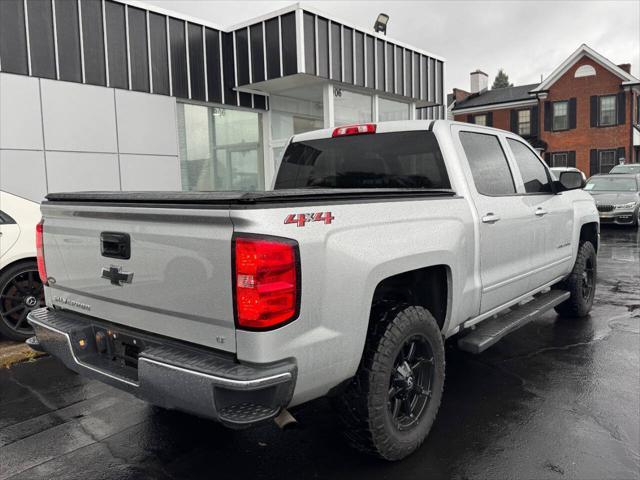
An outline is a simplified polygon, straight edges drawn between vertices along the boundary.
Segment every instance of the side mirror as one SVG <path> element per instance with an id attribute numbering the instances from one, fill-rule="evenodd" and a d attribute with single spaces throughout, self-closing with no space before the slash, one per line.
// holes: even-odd
<path id="1" fill-rule="evenodd" d="M 583 178 L 581 173 L 577 171 L 565 171 L 560 173 L 558 182 L 557 183 L 560 188 L 557 190 L 564 191 L 584 188 L 585 182 Z"/>

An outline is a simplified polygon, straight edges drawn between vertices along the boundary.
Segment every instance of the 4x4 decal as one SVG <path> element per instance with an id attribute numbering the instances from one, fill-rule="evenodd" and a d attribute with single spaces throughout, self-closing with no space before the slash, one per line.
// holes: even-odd
<path id="1" fill-rule="evenodd" d="M 324 222 L 324 224 L 331 224 L 335 218 L 331 212 L 317 212 L 315 213 L 311 213 L 289 214 L 285 219 L 284 224 L 297 224 L 298 227 L 304 227 L 307 223 L 314 222 Z"/>

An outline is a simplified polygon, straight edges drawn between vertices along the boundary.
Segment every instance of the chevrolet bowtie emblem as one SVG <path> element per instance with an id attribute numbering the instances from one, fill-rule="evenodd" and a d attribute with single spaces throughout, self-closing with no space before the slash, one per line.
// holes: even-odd
<path id="1" fill-rule="evenodd" d="M 112 266 L 108 268 L 102 268 L 101 274 L 101 278 L 108 279 L 112 285 L 123 286 L 123 283 L 132 283 L 134 273 L 122 272 L 122 267 Z"/>

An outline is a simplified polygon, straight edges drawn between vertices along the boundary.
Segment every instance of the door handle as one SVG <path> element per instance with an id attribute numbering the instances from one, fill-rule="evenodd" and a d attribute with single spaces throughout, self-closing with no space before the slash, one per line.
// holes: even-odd
<path id="1" fill-rule="evenodd" d="M 549 212 L 544 209 L 540 207 L 538 207 L 535 211 L 535 215 L 540 217 L 545 215 Z"/>
<path id="2" fill-rule="evenodd" d="M 500 220 L 500 217 L 490 212 L 486 214 L 486 215 L 482 217 L 482 222 L 484 223 L 488 223 L 492 224 Z"/>

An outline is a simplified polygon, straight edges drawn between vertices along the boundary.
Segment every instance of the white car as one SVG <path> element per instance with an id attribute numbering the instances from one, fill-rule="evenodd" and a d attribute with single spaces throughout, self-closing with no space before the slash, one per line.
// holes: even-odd
<path id="1" fill-rule="evenodd" d="M 555 178 L 558 179 L 561 173 L 567 171 L 572 171 L 579 172 L 581 175 L 584 181 L 586 182 L 587 178 L 584 172 L 574 167 L 552 167 L 551 166 L 550 171 Z"/>
<path id="2" fill-rule="evenodd" d="M 41 219 L 40 204 L 0 190 L 0 335 L 12 340 L 23 341 L 34 333 L 26 318 L 29 311 L 44 305 L 44 290 L 38 274 L 35 239 L 36 226 Z"/>

